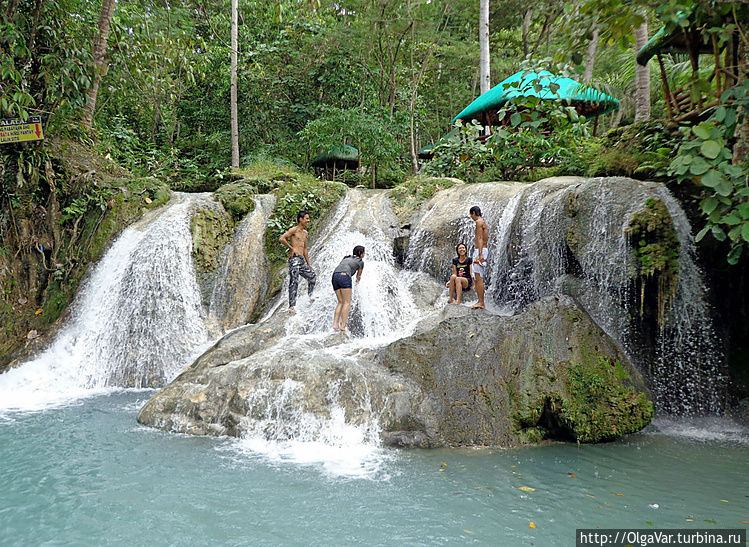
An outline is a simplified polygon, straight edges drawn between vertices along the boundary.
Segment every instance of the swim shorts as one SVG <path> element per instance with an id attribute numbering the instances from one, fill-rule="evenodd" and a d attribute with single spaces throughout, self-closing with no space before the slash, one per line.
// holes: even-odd
<path id="1" fill-rule="evenodd" d="M 474 248 L 473 255 L 473 260 L 472 271 L 474 279 L 477 273 L 483 278 L 487 257 L 488 259 L 488 249 L 483 247 L 482 252 L 482 257 L 484 258 L 484 262 L 478 262 L 478 250 Z"/>

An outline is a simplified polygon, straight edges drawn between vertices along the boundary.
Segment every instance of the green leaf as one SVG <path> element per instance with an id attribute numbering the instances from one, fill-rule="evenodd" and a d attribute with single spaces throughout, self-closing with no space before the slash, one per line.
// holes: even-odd
<path id="1" fill-rule="evenodd" d="M 693 175 L 697 176 L 702 175 L 710 170 L 711 166 L 701 157 L 696 157 L 692 162 L 688 171 Z"/>
<path id="2" fill-rule="evenodd" d="M 718 142 L 713 140 L 706 140 L 701 146 L 701 154 L 710 159 L 714 159 L 718 157 L 722 149 L 722 145 Z"/>
<path id="3" fill-rule="evenodd" d="M 702 178 L 701 181 L 703 185 L 712 188 L 719 186 L 725 179 L 723 175 L 718 171 L 714 169 L 710 169 Z"/>
<path id="4" fill-rule="evenodd" d="M 517 113 L 513 113 L 510 119 L 511 125 L 515 126 L 519 125 L 522 120 L 522 118 L 520 114 L 516 112 Z"/>
<path id="5" fill-rule="evenodd" d="M 743 245 L 737 245 L 732 248 L 727 257 L 727 261 L 732 265 L 737 264 L 738 260 L 741 255 L 743 251 Z M 707 519 L 706 522 L 710 522 Z"/>
<path id="6" fill-rule="evenodd" d="M 734 190 L 733 185 L 729 181 L 723 180 L 714 188 L 717 193 L 721 196 L 727 197 L 731 195 Z"/>
<path id="7" fill-rule="evenodd" d="M 733 214 L 729 214 L 731 215 L 726 216 L 723 221 L 724 223 L 730 226 L 735 226 L 741 223 L 742 221 L 741 219 Z"/>
<path id="8" fill-rule="evenodd" d="M 708 128 L 704 122 L 694 127 L 693 126 L 692 131 L 694 135 L 701 139 L 706 140 L 710 138 L 710 131 L 709 126 Z"/>
<path id="9" fill-rule="evenodd" d="M 749 242 L 749 222 L 745 222 L 742 226 L 741 235 L 742 239 L 746 242 Z"/>
<path id="10" fill-rule="evenodd" d="M 743 170 L 740 165 L 726 164 L 722 164 L 721 167 L 724 173 L 730 177 L 735 178 L 741 177 L 743 174 Z"/>
<path id="11" fill-rule="evenodd" d="M 738 210 L 739 213 L 743 219 L 749 219 L 749 202 L 744 202 L 739 205 Z"/>
<path id="12" fill-rule="evenodd" d="M 710 229 L 710 225 L 706 225 L 696 236 L 695 240 L 698 242 L 701 241 Z"/>
<path id="13" fill-rule="evenodd" d="M 731 109 L 727 111 L 726 115 L 725 122 L 724 122 L 727 127 L 731 127 L 732 126 L 736 123 L 737 116 L 737 112 L 735 109 Z"/>
<path id="14" fill-rule="evenodd" d="M 725 241 L 726 237 L 726 234 L 719 226 L 715 225 L 711 227 L 712 234 L 715 239 L 719 241 Z"/>
<path id="15" fill-rule="evenodd" d="M 714 211 L 718 204 L 719 203 L 717 197 L 712 196 L 705 199 L 702 203 L 702 208 L 705 213 L 709 214 Z"/>

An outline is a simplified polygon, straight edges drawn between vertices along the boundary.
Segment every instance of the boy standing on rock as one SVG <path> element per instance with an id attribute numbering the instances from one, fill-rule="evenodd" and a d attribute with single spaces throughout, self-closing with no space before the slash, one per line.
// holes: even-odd
<path id="1" fill-rule="evenodd" d="M 488 227 L 482 216 L 481 209 L 477 206 L 472 206 L 469 211 L 470 217 L 476 223 L 475 230 L 475 245 L 473 253 L 473 260 L 472 271 L 475 283 L 475 288 L 478 298 L 478 302 L 472 307 L 475 309 L 485 309 L 484 296 L 485 290 L 484 279 L 484 270 L 486 261 L 488 257 Z"/>
<path id="2" fill-rule="evenodd" d="M 310 221 L 310 214 L 304 210 L 297 213 L 297 225 L 291 228 L 279 238 L 280 242 L 289 249 L 288 267 L 289 271 L 289 314 L 295 314 L 295 308 L 300 275 L 306 279 L 308 284 L 308 294 L 311 298 L 316 281 L 316 274 L 310 263 L 307 248 L 308 233 L 306 229 Z"/>

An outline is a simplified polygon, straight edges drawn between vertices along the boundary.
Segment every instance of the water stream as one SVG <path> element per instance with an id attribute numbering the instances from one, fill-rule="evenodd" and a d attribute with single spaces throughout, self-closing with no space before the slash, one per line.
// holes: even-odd
<path id="1" fill-rule="evenodd" d="M 440 193 L 428 203 L 412 236 L 406 268 L 438 274 L 448 269 L 451 252 L 435 234 L 443 225 L 452 225 L 456 241 L 473 242 L 473 223 L 466 214 L 470 205 L 479 205 L 489 228 L 489 259 L 486 273 L 487 299 L 495 312 L 510 314 L 541 298 L 562 292 L 571 295 L 612 338 L 618 342 L 641 372 L 649 377 L 655 403 L 659 410 L 672 414 L 693 415 L 723 412 L 725 403 L 726 381 L 721 346 L 712 328 L 711 312 L 707 303 L 707 292 L 696 258 L 694 239 L 685 214 L 665 187 L 654 183 L 627 183 L 622 179 L 595 179 L 581 183 L 560 178 L 530 185 L 508 184 L 474 184 L 467 188 Z M 628 224 L 636 213 L 644 208 L 648 199 L 662 199 L 673 220 L 680 246 L 678 283 L 675 294 L 666 307 L 660 328 L 643 336 L 633 302 L 637 301 L 632 273 L 637 266 L 627 235 Z M 577 207 L 586 207 L 588 224 L 568 228 Z"/>
<path id="2" fill-rule="evenodd" d="M 74 399 L 114 387 L 151 387 L 164 385 L 195 357 L 195 353 L 210 341 L 193 264 L 189 219 L 200 203 L 211 205 L 210 194 L 187 195 L 178 193 L 163 210 L 153 211 L 123 231 L 90 275 L 71 307 L 70 318 L 47 350 L 31 361 L 0 376 L 0 409 L 29 409 Z"/>

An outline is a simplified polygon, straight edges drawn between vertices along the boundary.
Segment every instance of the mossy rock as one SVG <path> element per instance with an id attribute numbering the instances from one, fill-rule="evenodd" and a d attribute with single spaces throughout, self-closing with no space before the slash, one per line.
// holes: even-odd
<path id="1" fill-rule="evenodd" d="M 559 415 L 562 421 L 570 425 L 574 438 L 581 442 L 598 442 L 612 440 L 626 433 L 640 430 L 652 421 L 654 414 L 653 404 L 643 392 L 638 392 L 629 382 L 631 377 L 619 361 L 613 361 L 600 357 L 594 361 L 573 363 L 567 370 L 564 380 L 568 398 L 562 401 L 562 406 L 559 410 Z"/>
<path id="2" fill-rule="evenodd" d="M 126 186 L 126 192 L 130 195 L 139 196 L 143 202 L 142 205 L 148 209 L 155 208 L 168 202 L 171 196 L 171 191 L 168 186 L 159 180 L 153 177 L 142 177 L 129 180 Z"/>
<path id="3" fill-rule="evenodd" d="M 428 445 L 508 445 L 532 443 L 547 439 L 581 442 L 602 442 L 641 430 L 653 419 L 653 406 L 643 379 L 614 340 L 607 336 L 570 297 L 560 296 L 538 300 L 513 317 L 499 317 L 458 306 L 447 306 L 438 325 L 429 324 L 412 336 L 395 342 L 382 352 L 382 365 L 418 383 L 427 395 L 426 400 L 418 399 L 411 411 L 412 422 L 425 424 L 424 430 L 409 433 L 413 438 L 426 434 Z M 400 421 L 407 415 L 405 409 L 399 409 Z M 383 428 L 388 428 L 386 416 Z"/>
<path id="4" fill-rule="evenodd" d="M 465 184 L 459 179 L 447 177 L 426 177 L 418 176 L 413 177 L 398 185 L 390 191 L 390 196 L 394 211 L 401 225 L 407 224 L 411 216 L 420 206 L 431 198 L 435 194 L 440 191 L 458 184 Z"/>
<path id="5" fill-rule="evenodd" d="M 258 192 L 257 187 L 245 181 L 241 181 L 222 186 L 214 193 L 214 198 L 223 205 L 224 209 L 230 214 L 234 222 L 240 221 L 248 214 L 254 210 L 255 205 L 254 196 L 259 193 L 265 192 Z"/>
<path id="6" fill-rule="evenodd" d="M 669 287 L 674 291 L 678 277 L 678 261 L 680 253 L 680 243 L 669 212 L 662 200 L 651 198 L 646 201 L 644 210 L 635 214 L 629 224 L 627 232 L 630 237 L 635 253 L 641 264 L 641 275 L 646 276 L 652 276 L 659 273 L 669 278 Z"/>
<path id="7" fill-rule="evenodd" d="M 348 188 L 345 184 L 331 181 L 321 181 L 309 178 L 301 178 L 300 180 L 280 185 L 274 192 L 277 198 L 275 207 L 273 212 L 268 220 L 266 232 L 266 252 L 272 269 L 280 263 L 285 262 L 287 257 L 287 249 L 279 244 L 279 237 L 290 228 L 297 224 L 297 213 L 303 209 L 309 212 L 311 220 L 308 230 L 312 239 L 321 225 L 323 219 L 340 198 L 344 195 Z"/>
<path id="8" fill-rule="evenodd" d="M 217 209 L 201 209 L 192 216 L 191 223 L 191 229 L 193 248 L 193 256 L 198 272 L 212 271 L 219 266 L 223 248 L 231 240 L 231 224 L 227 214 Z"/>

